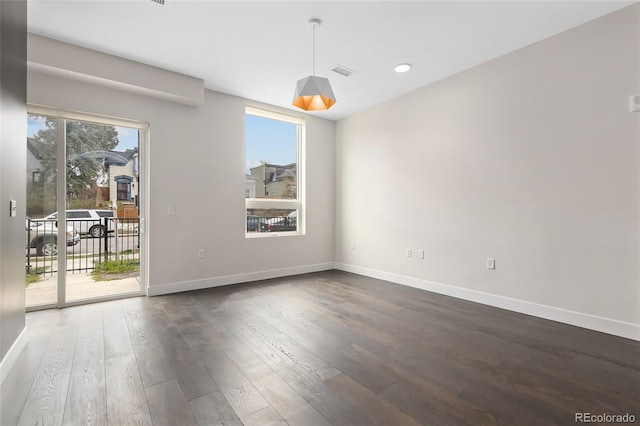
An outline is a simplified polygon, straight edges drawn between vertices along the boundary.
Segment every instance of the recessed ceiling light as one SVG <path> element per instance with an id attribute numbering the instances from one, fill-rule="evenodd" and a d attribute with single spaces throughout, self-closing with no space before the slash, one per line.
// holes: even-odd
<path id="1" fill-rule="evenodd" d="M 408 71 L 411 69 L 411 65 L 406 63 L 405 63 L 397 65 L 394 69 L 394 71 L 398 73 L 403 73 Z"/>

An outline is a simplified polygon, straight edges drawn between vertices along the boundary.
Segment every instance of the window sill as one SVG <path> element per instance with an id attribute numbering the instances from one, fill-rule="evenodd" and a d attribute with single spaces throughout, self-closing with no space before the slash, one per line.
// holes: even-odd
<path id="1" fill-rule="evenodd" d="M 245 233 L 245 239 L 258 239 L 262 238 L 281 237 L 305 236 L 305 232 L 263 232 L 259 233 Z"/>

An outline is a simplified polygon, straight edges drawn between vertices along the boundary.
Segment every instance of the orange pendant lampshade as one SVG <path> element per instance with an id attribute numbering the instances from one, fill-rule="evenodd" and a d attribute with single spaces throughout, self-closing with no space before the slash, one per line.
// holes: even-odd
<path id="1" fill-rule="evenodd" d="M 326 110 L 330 108 L 336 103 L 336 99 L 328 79 L 315 76 L 315 27 L 321 24 L 319 19 L 312 19 L 308 22 L 313 26 L 313 74 L 298 81 L 295 90 L 292 104 L 297 107 L 307 111 Z"/>
<path id="2" fill-rule="evenodd" d="M 336 100 L 328 79 L 315 76 L 309 76 L 302 79 L 297 82 L 293 101 L 293 105 L 304 110 L 310 111 L 317 110 L 327 110 L 336 103 Z"/>

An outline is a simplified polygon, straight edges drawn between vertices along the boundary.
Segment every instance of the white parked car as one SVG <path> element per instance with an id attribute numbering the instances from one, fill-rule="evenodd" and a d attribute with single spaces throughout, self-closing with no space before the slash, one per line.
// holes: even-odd
<path id="1" fill-rule="evenodd" d="M 37 256 L 53 256 L 57 255 L 57 239 L 58 229 L 54 220 L 26 220 L 26 235 L 27 249 L 35 248 Z M 80 235 L 70 223 L 67 226 L 66 238 L 68 246 L 75 245 L 80 241 Z"/>
<path id="2" fill-rule="evenodd" d="M 66 219 L 68 224 L 72 224 L 77 231 L 81 234 L 88 234 L 96 238 L 104 236 L 105 233 L 104 218 L 115 218 L 114 210 L 75 209 L 77 210 L 66 210 Z M 114 219 L 110 219 L 107 227 L 112 231 L 116 223 Z M 57 219 L 57 211 L 43 218 L 53 220 Z"/>

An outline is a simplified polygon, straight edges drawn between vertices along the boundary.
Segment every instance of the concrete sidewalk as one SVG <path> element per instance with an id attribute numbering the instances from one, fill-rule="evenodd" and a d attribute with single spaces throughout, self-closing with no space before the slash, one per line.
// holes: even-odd
<path id="1" fill-rule="evenodd" d="M 94 281 L 90 274 L 82 273 L 77 274 L 68 274 L 66 277 L 66 302 L 134 292 L 139 292 L 141 288 L 138 276 L 109 281 Z M 57 274 L 53 274 L 53 276 L 49 276 L 36 283 L 30 284 L 26 289 L 26 306 L 30 307 L 47 304 L 52 304 L 57 302 Z"/>

